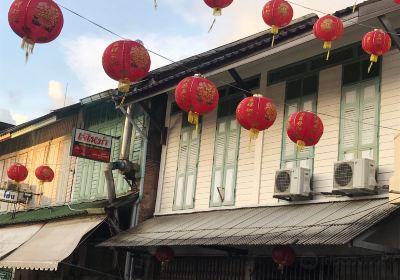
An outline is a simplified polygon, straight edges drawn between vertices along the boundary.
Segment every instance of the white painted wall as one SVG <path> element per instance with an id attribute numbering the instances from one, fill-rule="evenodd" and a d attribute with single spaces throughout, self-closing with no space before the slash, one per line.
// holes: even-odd
<path id="1" fill-rule="evenodd" d="M 235 207 L 248 207 L 266 205 L 286 204 L 287 202 L 279 201 L 273 198 L 275 171 L 280 168 L 284 106 L 285 82 L 266 87 L 266 71 L 261 74 L 260 92 L 274 101 L 277 107 L 277 119 L 273 127 L 259 135 L 258 139 L 250 145 L 247 131 L 242 128 L 238 166 Z M 160 186 L 162 190 L 159 198 L 161 206 L 157 214 L 164 214 L 181 213 L 231 208 L 233 207 L 209 207 L 213 159 L 213 150 L 215 134 L 216 111 L 204 117 L 201 140 L 195 206 L 193 210 L 172 211 L 179 143 L 181 118 L 179 114 L 171 117 L 169 127 L 170 127 L 166 152 L 164 183 Z M 319 90 L 317 104 L 317 111 L 324 124 L 324 134 L 315 149 L 313 186 L 315 192 L 331 192 L 333 184 L 333 165 L 338 160 L 342 71 L 342 66 L 336 66 L 319 72 Z M 393 139 L 400 131 L 400 112 L 399 108 L 400 100 L 400 80 L 397 75 L 400 71 L 400 54 L 396 50 L 383 57 L 381 92 L 380 125 L 389 127 L 393 129 L 380 128 L 378 185 L 387 185 L 394 169 L 394 148 Z M 314 202 L 324 200 L 343 200 L 343 198 L 316 196 Z"/>

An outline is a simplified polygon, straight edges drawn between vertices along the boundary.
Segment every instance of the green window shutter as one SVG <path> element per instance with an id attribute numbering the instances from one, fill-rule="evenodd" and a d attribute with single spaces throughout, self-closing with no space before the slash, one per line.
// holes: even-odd
<path id="1" fill-rule="evenodd" d="M 177 171 L 176 184 L 175 190 L 174 209 L 177 210 L 183 209 L 184 200 L 185 186 L 185 181 L 189 149 L 189 130 L 183 128 L 181 134 L 180 146 L 179 151 Z"/>
<path id="2" fill-rule="evenodd" d="M 285 162 L 288 160 L 294 160 L 296 157 L 296 145 L 292 142 L 288 136 L 286 131 L 287 129 L 287 122 L 291 114 L 292 114 L 298 110 L 299 106 L 299 105 L 298 101 L 292 101 L 286 105 L 285 114 L 284 127 L 283 132 L 284 134 L 283 157 L 282 157 Z M 294 167 L 296 166 L 292 166 L 290 167 Z"/>
<path id="3" fill-rule="evenodd" d="M 182 127 L 181 135 L 177 171 L 173 210 L 191 209 L 194 208 L 195 193 L 197 176 L 197 169 L 199 157 L 200 139 L 200 135 L 194 126 Z"/>
<path id="4" fill-rule="evenodd" d="M 196 187 L 197 171 L 199 157 L 200 139 L 200 133 L 194 128 L 190 128 L 190 141 L 188 153 L 188 158 L 186 174 L 186 188 L 184 202 L 185 206 L 183 208 L 190 209 L 194 207 L 195 191 Z"/>
<path id="5" fill-rule="evenodd" d="M 338 159 L 345 160 L 349 160 L 359 158 L 366 158 L 377 159 L 377 155 L 379 115 L 379 89 L 377 81 L 368 81 L 355 86 L 344 88 L 342 98 L 341 123 L 340 154 Z"/>
<path id="6" fill-rule="evenodd" d="M 229 129 L 227 121 L 218 121 L 217 124 L 216 136 L 214 148 L 214 157 L 213 176 L 212 181 L 211 204 L 213 206 L 218 206 L 222 203 L 220 195 L 218 189 L 222 190 L 224 186 L 223 186 L 225 153 L 226 139 L 226 134 Z"/>
<path id="7" fill-rule="evenodd" d="M 237 164 L 239 145 L 239 141 L 240 127 L 236 120 L 237 119 L 232 119 L 226 123 L 229 127 L 229 129 L 227 132 L 227 143 L 225 153 L 224 176 L 224 198 L 223 205 L 234 205 L 235 199 L 235 190 L 237 175 Z"/>
<path id="8" fill-rule="evenodd" d="M 237 162 L 239 149 L 240 127 L 237 122 L 236 119 L 231 117 L 225 118 L 218 120 L 217 125 L 216 137 L 214 151 L 214 160 L 213 169 L 212 186 L 210 206 L 230 205 L 234 205 L 235 201 L 235 194 L 237 171 Z M 221 199 L 221 194 L 224 199 Z"/>
<path id="9" fill-rule="evenodd" d="M 379 100 L 378 95 L 378 88 L 376 83 L 368 84 L 360 90 L 360 118 L 362 121 L 359 125 L 359 157 L 364 158 L 377 159 L 377 147 L 379 118 L 379 114 L 377 101 Z"/>
<path id="10" fill-rule="evenodd" d="M 357 121 L 359 116 L 358 107 L 358 96 L 357 91 L 354 87 L 344 91 L 342 99 L 342 108 L 341 117 L 342 127 L 341 140 L 340 142 L 342 159 L 352 159 L 357 158 L 358 129 L 358 125 Z"/>

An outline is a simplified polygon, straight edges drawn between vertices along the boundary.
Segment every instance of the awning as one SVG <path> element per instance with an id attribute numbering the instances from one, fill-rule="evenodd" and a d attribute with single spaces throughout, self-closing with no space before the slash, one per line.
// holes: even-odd
<path id="1" fill-rule="evenodd" d="M 17 226 L 9 227 L 0 229 L 0 258 L 5 256 L 19 247 L 34 236 L 43 226 L 43 224 L 34 224 L 36 225 Z"/>
<path id="2" fill-rule="evenodd" d="M 0 267 L 37 270 L 57 270 L 58 264 L 72 253 L 78 245 L 83 236 L 97 226 L 105 219 L 104 216 L 97 216 L 93 217 L 77 218 L 74 219 L 47 223 L 30 239 L 16 250 L 4 259 L 0 261 Z"/>
<path id="3" fill-rule="evenodd" d="M 142 247 L 166 245 L 175 246 L 191 246 L 195 245 L 208 246 L 241 246 L 264 245 L 292 244 L 303 245 L 345 245 L 400 207 L 393 205 L 386 198 L 364 200 L 306 204 L 295 204 L 283 206 L 251 208 L 165 216 L 159 216 L 147 221 L 132 229 L 120 234 L 101 244 L 101 246 L 122 247 Z"/>

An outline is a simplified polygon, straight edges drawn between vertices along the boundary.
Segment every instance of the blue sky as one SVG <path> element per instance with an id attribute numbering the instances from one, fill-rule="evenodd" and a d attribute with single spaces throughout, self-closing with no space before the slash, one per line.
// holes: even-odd
<path id="1" fill-rule="evenodd" d="M 20 48 L 21 39 L 9 27 L 7 15 L 12 0 L 0 0 L 0 121 L 18 124 L 45 114 L 64 105 L 64 99 L 67 105 L 77 102 L 82 98 L 116 86 L 116 82 L 110 79 L 103 71 L 101 64 L 101 55 L 106 46 L 119 38 L 117 38 L 64 10 L 64 27 L 59 37 L 49 44 L 37 44 L 27 64 L 25 64 L 24 53 Z M 212 32 L 206 32 L 213 18 L 211 11 L 201 0 L 158 0 L 159 6 L 155 12 L 152 0 L 58 0 L 59 3 L 107 27 L 122 36 L 133 39 L 141 39 L 148 48 L 158 52 L 174 60 L 178 60 L 244 37 L 255 33 L 267 28 L 261 19 L 261 10 L 266 1 L 254 0 L 235 0 L 232 5 L 223 11 L 223 16 L 219 18 Z M 314 0 L 296 0 L 299 4 L 325 11 L 331 12 L 354 4 L 351 0 L 322 1 Z M 169 62 L 152 55 L 152 69 L 157 68 Z M 308 14 L 310 11 L 294 6 L 295 18 Z M 68 83 L 67 99 L 64 95 Z"/>

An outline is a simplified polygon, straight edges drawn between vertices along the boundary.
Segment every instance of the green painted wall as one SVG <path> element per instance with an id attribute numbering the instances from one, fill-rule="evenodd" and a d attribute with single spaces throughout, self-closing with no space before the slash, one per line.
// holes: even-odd
<path id="1" fill-rule="evenodd" d="M 75 178 L 72 196 L 72 202 L 82 201 L 100 199 L 107 197 L 107 188 L 104 173 L 105 164 L 100 162 L 79 158 L 76 165 Z M 92 131 L 114 136 L 112 147 L 112 157 L 111 161 L 115 161 L 119 158 L 124 122 L 124 118 L 120 111 L 115 109 L 112 103 L 107 104 L 102 104 L 88 108 L 85 114 L 85 129 Z M 130 160 L 136 163 L 140 163 L 142 144 L 143 146 L 143 139 L 137 131 L 133 129 L 130 153 Z M 118 171 L 113 171 L 117 197 L 128 192 L 130 188 Z M 144 126 L 144 115 L 135 108 L 136 113 L 134 118 L 142 129 Z"/>

